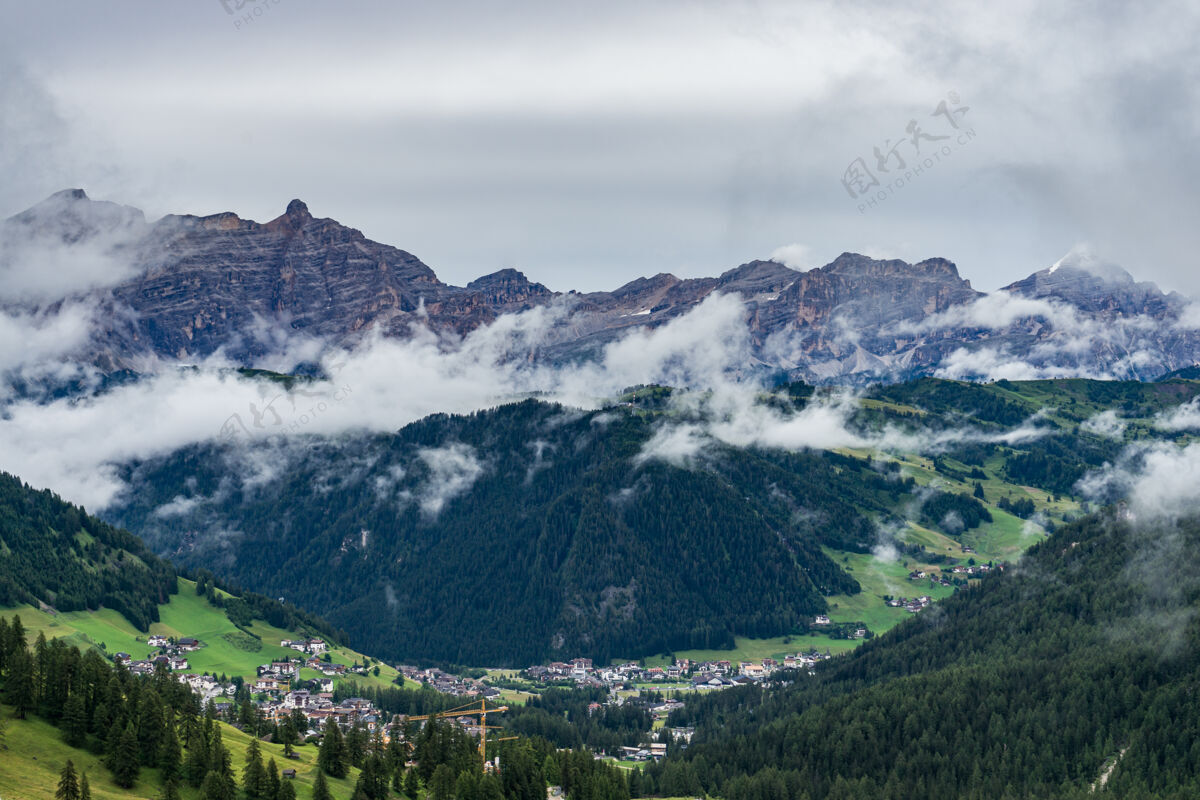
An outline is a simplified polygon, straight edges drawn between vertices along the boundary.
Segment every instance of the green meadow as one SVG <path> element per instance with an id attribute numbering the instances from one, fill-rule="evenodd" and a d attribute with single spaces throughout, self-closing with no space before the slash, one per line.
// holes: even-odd
<path id="1" fill-rule="evenodd" d="M 94 800 L 114 800 L 132 798 L 151 800 L 160 796 L 162 788 L 158 769 L 143 769 L 135 786 L 128 790 L 115 786 L 100 758 L 83 749 L 71 748 L 62 741 L 61 733 L 51 725 L 32 716 L 26 720 L 12 719 L 12 707 L 0 706 L 0 716 L 4 720 L 6 749 L 0 752 L 0 798 L 7 800 L 53 800 L 61 769 L 70 758 L 78 773 L 86 773 Z M 284 759 L 281 746 L 260 742 L 263 759 L 274 758 L 279 769 L 296 768 L 297 795 L 302 798 L 311 796 L 316 767 L 317 748 L 308 744 L 297 748 L 298 760 Z M 251 737 L 221 722 L 222 741 L 230 752 L 235 773 L 239 779 Z M 351 797 L 358 772 L 354 768 L 346 779 L 327 779 L 332 793 L 341 800 Z M 185 785 L 179 788 L 183 800 L 200 800 L 200 790 Z"/>
<path id="2" fill-rule="evenodd" d="M 159 606 L 160 621 L 151 625 L 148 633 L 141 633 L 119 614 L 111 609 L 58 613 L 53 613 L 28 606 L 2 611 L 7 616 L 15 613 L 20 616 L 31 641 L 41 632 L 48 638 L 62 638 L 81 648 L 99 647 L 109 654 L 126 652 L 136 659 L 142 659 L 156 651 L 146 644 L 148 636 L 192 637 L 202 641 L 203 647 L 188 654 L 189 671 L 254 679 L 258 665 L 299 655 L 298 651 L 278 646 L 281 640 L 300 638 L 301 634 L 276 628 L 258 619 L 249 628 L 250 635 L 236 627 L 222 610 L 211 605 L 201 596 L 196 595 L 194 582 L 180 578 L 178 594 L 170 596 L 168 603 Z M 390 666 L 373 662 L 372 669 L 366 676 L 352 675 L 340 680 L 352 680 L 360 685 L 391 686 L 399 673 Z M 361 654 L 343 647 L 334 647 L 329 652 L 333 662 L 348 665 L 365 660 Z M 304 669 L 301 678 L 321 677 L 316 670 Z M 377 677 L 372 673 L 375 665 L 381 670 Z"/>

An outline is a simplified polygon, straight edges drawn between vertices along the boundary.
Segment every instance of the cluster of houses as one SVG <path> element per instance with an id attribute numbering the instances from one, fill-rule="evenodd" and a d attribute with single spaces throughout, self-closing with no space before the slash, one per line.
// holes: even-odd
<path id="1" fill-rule="evenodd" d="M 912 581 L 922 580 L 928 578 L 931 582 L 931 586 L 934 583 L 940 583 L 940 585 L 947 587 L 951 585 L 951 581 L 943 574 L 926 573 L 924 570 L 916 569 L 908 574 L 908 579 Z"/>
<path id="2" fill-rule="evenodd" d="M 232 683 L 222 684 L 213 676 L 188 673 L 176 675 L 177 680 L 188 685 L 192 690 L 200 696 L 202 701 L 215 700 L 220 697 L 229 697 L 235 694 L 236 688 Z"/>
<path id="3" fill-rule="evenodd" d="M 685 659 L 672 666 L 644 668 L 635 662 L 597 668 L 589 658 L 577 658 L 567 662 L 552 662 L 547 665 L 534 665 L 523 671 L 524 677 L 537 682 L 572 681 L 580 686 L 603 687 L 610 688 L 629 683 L 682 680 L 691 669 L 691 662 Z"/>
<path id="4" fill-rule="evenodd" d="M 980 565 L 966 566 L 959 565 L 952 568 L 953 574 L 966 575 L 972 577 L 980 577 L 989 573 L 992 568 L 990 564 L 978 564 Z M 1001 570 L 1005 569 L 1002 564 L 996 566 Z"/>
<path id="5" fill-rule="evenodd" d="M 974 565 L 955 565 L 950 570 L 951 574 L 978 578 L 984 576 L 991 572 L 994 567 L 989 563 Z M 928 578 L 932 581 L 940 581 L 941 585 L 946 586 L 952 585 L 944 572 L 937 574 L 919 569 L 915 569 L 908 574 L 908 578 L 913 581 Z M 995 568 L 1003 572 L 1006 565 L 1002 562 L 996 562 Z M 965 551 L 974 552 L 969 548 L 964 548 Z"/>
<path id="6" fill-rule="evenodd" d="M 811 669 L 817 662 L 832 657 L 829 653 L 813 652 L 788 655 L 781 660 L 766 657 L 760 661 L 695 661 L 680 658 L 674 665 L 645 668 L 633 662 L 603 667 L 594 666 L 591 659 L 578 658 L 568 662 L 553 662 L 547 665 L 532 666 L 523 671 L 525 678 L 539 682 L 572 681 L 581 686 L 590 686 L 614 689 L 628 684 L 649 683 L 680 683 L 693 689 L 719 689 L 760 681 L 781 669 Z"/>
<path id="7" fill-rule="evenodd" d="M 316 691 L 322 687 L 311 685 L 309 689 L 295 689 L 259 700 L 256 705 L 268 720 L 278 723 L 300 711 L 307 721 L 307 728 L 311 731 L 323 730 L 332 722 L 347 728 L 361 721 L 371 732 L 385 725 L 386 716 L 365 698 L 351 697 L 335 703 L 332 691 Z"/>
<path id="8" fill-rule="evenodd" d="M 281 640 L 280 645 L 281 647 L 293 649 L 306 654 L 314 656 L 318 656 L 326 652 L 328 648 L 327 644 L 324 640 L 317 638 L 308 638 L 310 639 L 291 640 L 287 639 Z"/>
<path id="9" fill-rule="evenodd" d="M 150 654 L 146 659 L 136 660 L 127 652 L 119 652 L 113 655 L 114 662 L 126 666 L 132 674 L 141 675 L 152 674 L 160 663 L 173 672 L 185 671 L 191 668 L 185 653 L 195 651 L 204 645 L 198 640 L 191 637 L 182 637 L 176 640 L 160 635 L 153 635 L 146 641 L 149 646 L 160 651 L 156 654 Z"/>
<path id="10" fill-rule="evenodd" d="M 888 606 L 893 607 L 901 607 L 911 613 L 917 613 L 928 607 L 934 601 L 929 595 L 924 595 L 919 597 L 910 599 L 905 597 L 892 597 L 886 601 Z"/>
<path id="11" fill-rule="evenodd" d="M 830 626 L 834 624 L 827 615 L 821 614 L 814 618 L 813 626 Z M 850 634 L 850 638 L 859 639 L 865 638 L 868 632 L 866 628 L 857 628 Z"/>
<path id="12" fill-rule="evenodd" d="M 453 696 L 473 698 L 477 697 L 494 698 L 500 695 L 499 690 L 473 679 L 444 672 L 436 668 L 421 668 L 409 665 L 400 665 L 397 669 L 405 678 L 431 687 L 441 693 Z"/>

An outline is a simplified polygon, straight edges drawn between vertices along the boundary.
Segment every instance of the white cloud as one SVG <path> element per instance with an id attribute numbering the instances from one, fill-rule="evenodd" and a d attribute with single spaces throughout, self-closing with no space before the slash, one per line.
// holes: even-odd
<path id="1" fill-rule="evenodd" d="M 1178 329 L 1188 331 L 1200 329 L 1200 302 L 1192 301 L 1182 308 L 1174 326 Z"/>
<path id="2" fill-rule="evenodd" d="M 801 270 L 807 270 L 820 265 L 814 261 L 815 256 L 811 248 L 805 244 L 793 243 L 776 248 L 769 256 L 769 260 L 780 263 L 792 269 Z"/>
<path id="3" fill-rule="evenodd" d="M 198 498 L 192 497 L 185 497 L 181 495 L 177 495 L 169 502 L 155 509 L 152 515 L 158 518 L 167 518 L 183 516 L 192 511 L 200 502 Z"/>
<path id="4" fill-rule="evenodd" d="M 659 427 L 644 444 L 634 460 L 639 464 L 654 460 L 660 460 L 679 467 L 690 467 L 701 452 L 711 441 L 705 434 L 700 426 L 693 424 L 672 424 Z"/>
<path id="5" fill-rule="evenodd" d="M 467 492 L 483 472 L 484 467 L 477 458 L 474 448 L 462 443 L 453 443 L 437 448 L 424 448 L 418 451 L 418 455 L 428 468 L 429 475 L 418 491 L 418 505 L 425 516 L 435 518 L 449 501 Z"/>
<path id="6" fill-rule="evenodd" d="M 94 305 L 76 302 L 64 304 L 55 310 L 38 312 L 0 310 L 0 372 L 26 366 L 30 367 L 59 359 L 75 351 L 87 343 L 94 321 Z"/>
<path id="7" fill-rule="evenodd" d="M 1156 428 L 1168 431 L 1179 431 L 1200 429 L 1200 396 L 1172 409 L 1162 412 L 1156 416 L 1153 423 Z"/>
<path id="8" fill-rule="evenodd" d="M 1086 476 L 1079 484 L 1080 491 L 1103 502 L 1121 496 L 1128 498 L 1130 512 L 1134 520 L 1140 523 L 1150 523 L 1200 512 L 1200 498 L 1194 489 L 1200 484 L 1200 444 L 1194 443 L 1182 447 L 1166 441 L 1130 446 L 1116 462 Z"/>
<path id="9" fill-rule="evenodd" d="M 1053 371 L 1038 367 L 1014 357 L 998 348 L 986 347 L 971 349 L 961 347 L 956 349 L 941 361 L 935 372 L 935 376 L 954 380 L 975 379 L 986 377 L 993 379 L 1030 380 L 1054 376 Z"/>
<path id="10" fill-rule="evenodd" d="M 1082 422 L 1080 426 L 1081 430 L 1108 438 L 1117 439 L 1122 437 L 1129 423 L 1119 417 L 1115 410 L 1110 409 L 1099 413 Z"/>

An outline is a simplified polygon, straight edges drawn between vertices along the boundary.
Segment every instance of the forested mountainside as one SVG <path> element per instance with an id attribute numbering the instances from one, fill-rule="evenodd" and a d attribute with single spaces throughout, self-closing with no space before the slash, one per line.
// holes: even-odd
<path id="1" fill-rule="evenodd" d="M 917 617 L 868 643 L 849 657 L 835 660 L 777 690 L 740 689 L 689 700 L 668 724 L 697 726 L 691 746 L 674 756 L 656 776 L 668 779 L 667 793 L 707 791 L 731 800 L 774 798 L 1062 798 L 1092 796 L 1094 787 L 1105 787 L 1101 795 L 1126 798 L 1191 798 L 1200 793 L 1200 635 L 1200 520 L 1135 527 L 1121 513 L 1092 516 L 1063 528 L 1028 552 L 1019 565 L 939 604 L 936 613 Z"/>
<path id="2" fill-rule="evenodd" d="M 728 646 L 735 635 L 772 636 L 802 630 L 829 607 L 824 595 L 854 596 L 865 573 L 848 573 L 842 556 L 892 544 L 916 564 L 951 565 L 967 559 L 968 549 L 1004 540 L 1001 557 L 1015 556 L 1043 530 L 1072 517 L 1076 480 L 1120 454 L 1124 439 L 1169 435 L 1153 427 L 1152 416 L 1192 399 L 1200 385 L 1183 380 L 1156 384 L 1058 381 L 980 385 L 931 380 L 875 389 L 862 398 L 847 424 L 865 436 L 887 429 L 938 442 L 932 457 L 857 449 L 835 452 L 708 444 L 693 458 L 645 457 L 669 426 L 690 420 L 688 413 L 669 402 L 669 389 L 640 389 L 607 410 L 580 412 L 533 399 L 466 416 L 434 415 L 390 435 L 282 438 L 198 446 L 123 468 L 130 490 L 107 517 L 138 532 L 159 552 L 318 612 L 384 657 L 460 663 L 524 665 L 548 656 L 630 657 L 686 648 Z M 791 414 L 811 403 L 812 388 L 797 383 L 762 401 Z M 1104 410 L 1123 415 L 1123 439 L 1093 431 L 1086 422 Z"/>
<path id="3" fill-rule="evenodd" d="M 136 537 L 86 514 L 83 510 L 58 498 L 49 490 L 35 491 L 16 477 L 0 472 L 0 607 L 26 603 L 46 603 L 64 612 L 103 607 L 115 608 L 142 632 L 158 618 L 158 607 L 177 589 L 174 567 L 158 558 Z"/>
<path id="4" fill-rule="evenodd" d="M 29 605 L 55 613 L 112 609 L 143 634 L 160 619 L 159 606 L 168 603 L 178 591 L 179 581 L 174 564 L 155 555 L 137 536 L 88 514 L 81 507 L 65 502 L 50 490 L 35 490 L 16 477 L 0 471 L 0 589 L 0 609 Z M 204 569 L 198 575 L 217 616 L 227 616 L 235 625 L 246 626 L 258 618 L 278 628 L 318 632 L 335 639 L 345 637 L 321 617 L 215 579 Z"/>
<path id="5" fill-rule="evenodd" d="M 627 409 L 582 413 L 531 400 L 464 417 L 435 415 L 389 436 L 307 441 L 297 450 L 273 449 L 270 476 L 258 485 L 235 478 L 241 445 L 193 448 L 162 460 L 130 467 L 133 502 L 114 514 L 183 564 L 204 564 L 257 590 L 291 598 L 308 608 L 320 608 L 358 641 L 371 641 L 385 657 L 423 657 L 459 663 L 527 664 L 550 653 L 586 652 L 602 657 L 731 644 L 734 632 L 773 636 L 826 609 L 821 592 L 855 591 L 856 585 L 819 549 L 822 542 L 869 548 L 875 533 L 860 508 L 885 509 L 908 488 L 892 474 L 876 472 L 864 461 L 826 454 L 748 453 L 729 448 L 715 454 L 708 468 L 691 470 L 636 458 L 653 431 L 653 418 Z M 801 519 L 789 504 L 791 496 L 804 496 L 813 512 Z M 187 511 L 168 517 L 157 510 L 173 502 Z M 230 532 L 225 538 L 208 535 L 217 526 Z"/>

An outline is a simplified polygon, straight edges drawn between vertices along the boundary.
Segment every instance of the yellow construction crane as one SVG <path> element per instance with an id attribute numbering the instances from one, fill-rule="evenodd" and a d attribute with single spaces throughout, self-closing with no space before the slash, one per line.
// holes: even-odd
<path id="1" fill-rule="evenodd" d="M 486 750 L 487 734 L 489 730 L 501 730 L 501 726 L 488 726 L 486 722 L 488 713 L 497 714 L 508 710 L 508 706 L 499 706 L 488 708 L 486 700 L 479 700 L 463 706 L 432 714 L 406 717 L 408 721 L 418 721 L 442 718 L 453 718 L 469 716 L 479 716 L 480 720 L 479 724 L 480 734 L 479 750 L 483 764 L 487 764 Z M 513 736 L 492 740 L 496 741 L 504 741 L 519 738 Z"/>

